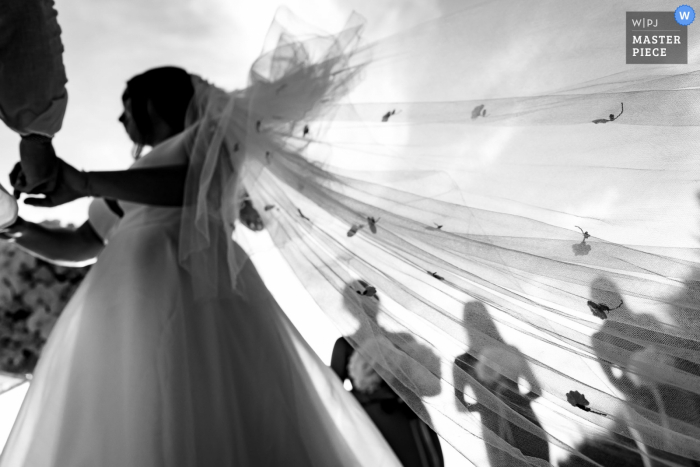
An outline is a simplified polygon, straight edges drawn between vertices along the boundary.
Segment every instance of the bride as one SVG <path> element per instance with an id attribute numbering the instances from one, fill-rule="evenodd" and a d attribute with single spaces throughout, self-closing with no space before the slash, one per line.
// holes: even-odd
<path id="1" fill-rule="evenodd" d="M 195 249 L 183 257 L 184 238 L 190 233 L 190 190 L 201 184 L 195 178 L 205 147 L 216 134 L 207 133 L 208 119 L 224 93 L 180 68 L 166 67 L 148 71 L 131 79 L 122 97 L 125 110 L 120 119 L 133 143 L 154 147 L 126 172 L 79 172 L 61 161 L 60 186 L 43 199 L 28 199 L 32 204 L 53 205 L 82 196 L 94 196 L 89 222 L 75 232 L 48 230 L 21 220 L 7 230 L 22 248 L 54 261 L 81 261 L 99 259 L 64 311 L 43 351 L 31 387 L 0 460 L 1 466 L 301 466 L 400 465 L 360 407 L 318 359 L 284 315 L 241 248 L 219 233 L 225 218 L 211 211 L 203 225 L 209 229 L 209 255 Z M 215 189 L 217 173 L 206 196 L 221 189 L 238 192 L 237 181 L 225 180 Z M 225 149 L 229 158 L 243 157 L 244 137 Z"/>

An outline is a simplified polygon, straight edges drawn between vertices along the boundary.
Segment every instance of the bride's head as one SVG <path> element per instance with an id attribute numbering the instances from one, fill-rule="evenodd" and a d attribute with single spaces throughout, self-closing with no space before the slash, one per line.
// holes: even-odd
<path id="1" fill-rule="evenodd" d="M 138 146 L 153 146 L 182 131 L 185 126 L 185 118 L 189 104 L 194 94 L 194 89 L 191 76 L 185 70 L 175 67 L 162 67 L 149 70 L 130 79 L 122 96 L 124 110 L 119 120 L 124 126 L 131 140 Z"/>

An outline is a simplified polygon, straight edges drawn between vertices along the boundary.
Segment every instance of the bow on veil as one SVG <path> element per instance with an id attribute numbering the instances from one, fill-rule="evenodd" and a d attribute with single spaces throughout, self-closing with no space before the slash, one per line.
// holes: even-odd
<path id="1" fill-rule="evenodd" d="M 421 394 L 428 409 L 413 407 L 448 442 L 477 465 L 487 462 L 468 447 L 475 438 L 501 453 L 507 465 L 548 465 L 549 460 L 524 455 L 512 438 L 487 427 L 475 413 L 462 411 L 458 395 L 465 394 L 516 428 L 550 444 L 552 458 L 595 462 L 596 452 L 650 465 L 681 465 L 700 460 L 700 347 L 697 240 L 698 144 L 698 65 L 691 62 L 698 50 L 691 42 L 688 65 L 625 65 L 625 11 L 661 10 L 657 2 L 588 2 L 584 5 L 502 1 L 495 4 L 480 4 L 369 44 L 360 43 L 362 24 L 355 16 L 337 36 L 291 36 L 280 26 L 287 13 L 281 13 L 267 41 L 270 46 L 252 68 L 249 88 L 231 93 L 213 91 L 195 116 L 202 136 L 195 139 L 182 226 L 182 263 L 206 265 L 207 255 L 229 254 L 231 277 L 197 276 L 203 294 L 234 278 L 245 259 L 215 247 L 214 236 L 231 237 L 240 186 L 244 184 L 261 212 L 274 242 L 313 298 L 347 336 L 365 316 L 360 301 L 372 299 L 358 289 L 354 302 L 342 298 L 359 278 L 382 294 L 382 326 L 374 326 L 378 338 L 411 333 L 421 345 L 396 347 L 420 367 L 425 349 L 440 357 L 442 369 L 411 372 L 373 357 L 375 368 L 408 401 Z M 477 366 L 481 348 L 493 348 L 495 356 L 514 348 L 538 385 L 525 384 L 514 369 L 498 375 L 523 394 L 533 391 L 532 409 L 541 427 L 479 377 L 485 370 L 451 369 L 456 356 L 467 353 Z M 480 302 L 502 337 L 497 339 L 478 321 L 464 320 L 465 303 Z"/>

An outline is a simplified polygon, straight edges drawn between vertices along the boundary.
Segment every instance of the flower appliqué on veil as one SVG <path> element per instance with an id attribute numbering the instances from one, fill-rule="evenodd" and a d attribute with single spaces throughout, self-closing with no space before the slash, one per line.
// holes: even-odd
<path id="1" fill-rule="evenodd" d="M 586 398 L 585 395 L 577 391 L 569 391 L 566 395 L 568 401 L 571 405 L 580 409 L 587 412 L 593 413 L 598 415 L 607 416 L 605 413 L 594 410 L 589 407 L 590 403 Z"/>

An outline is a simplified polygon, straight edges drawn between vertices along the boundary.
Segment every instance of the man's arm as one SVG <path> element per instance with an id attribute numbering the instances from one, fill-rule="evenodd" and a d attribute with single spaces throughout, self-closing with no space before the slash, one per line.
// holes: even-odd
<path id="1" fill-rule="evenodd" d="M 62 58 L 61 32 L 52 0 L 1 0 L 0 5 L 0 101 L 0 118 L 8 127 L 23 136 L 20 145 L 20 159 L 26 175 L 26 187 L 28 192 L 49 192 L 56 186 L 56 171 L 55 154 L 51 145 L 51 139 L 61 128 L 68 98 L 65 86 L 67 80 Z"/>
<path id="2" fill-rule="evenodd" d="M 59 228 L 50 228 L 18 218 L 15 223 L 0 233 L 0 237 L 12 241 L 31 254 L 47 261 L 63 265 L 76 265 L 96 258 L 104 247 L 104 243 L 88 221 L 77 229 Z"/>

